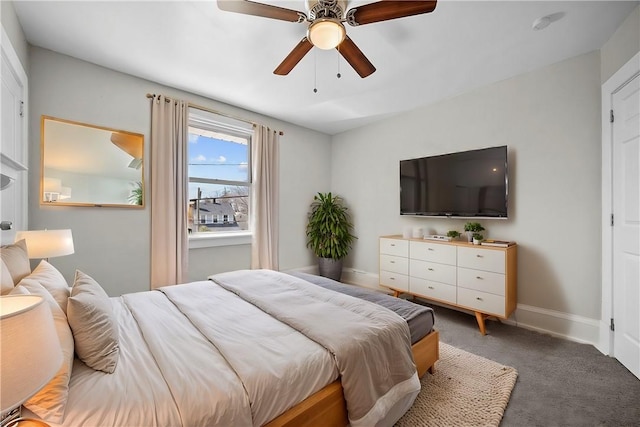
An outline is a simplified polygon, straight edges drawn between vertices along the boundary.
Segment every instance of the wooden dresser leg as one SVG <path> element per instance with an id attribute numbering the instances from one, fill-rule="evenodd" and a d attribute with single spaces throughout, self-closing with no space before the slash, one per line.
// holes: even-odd
<path id="1" fill-rule="evenodd" d="M 485 323 L 485 319 L 487 317 L 483 314 L 479 312 L 475 312 L 475 314 L 479 329 L 482 335 L 486 335 Z"/>
<path id="2" fill-rule="evenodd" d="M 398 296 L 399 298 L 400 292 L 400 291 L 393 289 L 393 296 L 397 298 Z"/>

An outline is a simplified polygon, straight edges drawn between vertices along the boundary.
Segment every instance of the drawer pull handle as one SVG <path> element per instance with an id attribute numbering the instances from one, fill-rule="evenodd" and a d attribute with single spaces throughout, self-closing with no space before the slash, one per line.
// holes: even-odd
<path id="1" fill-rule="evenodd" d="M 434 249 L 433 248 L 429 248 L 426 250 L 430 251 L 434 251 Z"/>
<path id="2" fill-rule="evenodd" d="M 428 286 L 429 289 L 434 290 L 434 287 L 432 286 Z"/>
<path id="3" fill-rule="evenodd" d="M 428 268 L 428 271 L 434 271 L 434 269 L 432 268 Z"/>
<path id="4" fill-rule="evenodd" d="M 476 300 L 481 301 L 482 301 L 484 300 L 480 297 L 476 297 Z"/>
<path id="5" fill-rule="evenodd" d="M 476 276 L 476 279 L 481 280 L 482 280 L 484 279 L 480 276 Z"/>
<path id="6" fill-rule="evenodd" d="M 390 261 L 391 264 L 395 264 L 395 261 Z"/>
<path id="7" fill-rule="evenodd" d="M 391 281 L 395 280 L 395 277 L 390 277 L 390 280 L 393 280 Z"/>
<path id="8" fill-rule="evenodd" d="M 395 244 L 390 244 L 390 246 L 395 247 Z"/>
<path id="9" fill-rule="evenodd" d="M 477 254 L 476 257 L 481 258 L 483 258 L 483 256 L 479 254 Z"/>

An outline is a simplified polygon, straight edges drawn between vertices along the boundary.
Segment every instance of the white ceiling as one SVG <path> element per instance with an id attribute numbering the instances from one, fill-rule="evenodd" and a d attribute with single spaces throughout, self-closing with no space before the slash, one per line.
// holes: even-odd
<path id="1" fill-rule="evenodd" d="M 433 13 L 355 27 L 347 26 L 347 33 L 378 70 L 365 79 L 359 77 L 335 50 L 323 51 L 315 48 L 285 77 L 271 73 L 306 33 L 306 25 L 220 11 L 215 1 L 122 1 L 100 2 L 15 1 L 15 8 L 29 43 L 116 70 L 247 109 L 329 134 L 334 134 L 449 97 L 602 47 L 622 22 L 637 5 L 637 1 L 461 1 L 442 0 Z M 305 11 L 304 0 L 259 0 L 287 8 Z M 533 20 L 551 14 L 557 20 L 544 30 L 532 31 Z M 351 1 L 349 8 L 372 1 Z M 336 77 L 339 68 L 342 78 Z"/>

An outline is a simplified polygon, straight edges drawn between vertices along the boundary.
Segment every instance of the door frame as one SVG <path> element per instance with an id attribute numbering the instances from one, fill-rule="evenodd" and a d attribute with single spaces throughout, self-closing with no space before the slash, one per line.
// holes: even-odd
<path id="1" fill-rule="evenodd" d="M 602 85 L 601 99 L 602 107 L 602 174 L 601 178 L 602 192 L 602 216 L 601 220 L 602 236 L 602 275 L 601 282 L 602 286 L 601 315 L 599 331 L 599 339 L 595 346 L 603 353 L 610 356 L 613 351 L 614 332 L 610 330 L 610 323 L 613 316 L 613 228 L 611 224 L 611 216 L 613 212 L 613 194 L 612 190 L 613 180 L 613 146 L 612 142 L 613 127 L 610 121 L 610 116 L 613 105 L 613 95 L 626 84 L 640 73 L 640 51 L 624 65 Z"/>
<path id="2" fill-rule="evenodd" d="M 13 74 L 14 74 L 22 86 L 22 98 L 24 101 L 23 107 L 22 132 L 20 146 L 21 153 L 14 158 L 5 155 L 4 153 L 0 154 L 0 167 L 4 170 L 9 169 L 15 177 L 21 181 L 14 184 L 18 192 L 15 202 L 18 207 L 19 224 L 15 224 L 10 233 L 15 233 L 16 229 L 16 225 L 25 230 L 28 230 L 28 189 L 29 185 L 28 166 L 28 130 L 29 126 L 28 113 L 28 78 L 23 66 L 14 48 L 8 35 L 5 30 L 4 26 L 0 25 L 1 33 L 1 39 L 0 54 Z"/>

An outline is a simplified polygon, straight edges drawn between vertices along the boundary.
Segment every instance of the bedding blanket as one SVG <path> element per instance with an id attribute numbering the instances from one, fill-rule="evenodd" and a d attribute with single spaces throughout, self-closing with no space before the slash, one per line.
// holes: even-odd
<path id="1" fill-rule="evenodd" d="M 420 385 L 412 355 L 409 328 L 403 319 L 391 311 L 369 302 L 335 292 L 330 292 L 292 276 L 268 270 L 246 270 L 213 275 L 210 279 L 284 323 L 299 331 L 331 352 L 340 373 L 350 422 L 353 427 L 391 424 L 412 404 L 420 389 Z"/>
<path id="2" fill-rule="evenodd" d="M 209 280 L 165 287 L 151 291 L 128 294 L 110 299 L 119 332 L 120 357 L 114 374 L 93 370 L 76 358 L 74 363 L 62 427 L 164 426 L 250 427 L 263 425 L 341 376 L 350 418 L 354 426 L 392 425 L 413 402 L 420 386 L 415 372 L 406 323 L 391 311 L 372 303 L 324 289 L 300 279 L 281 273 L 259 270 L 214 275 L 215 282 Z"/>

